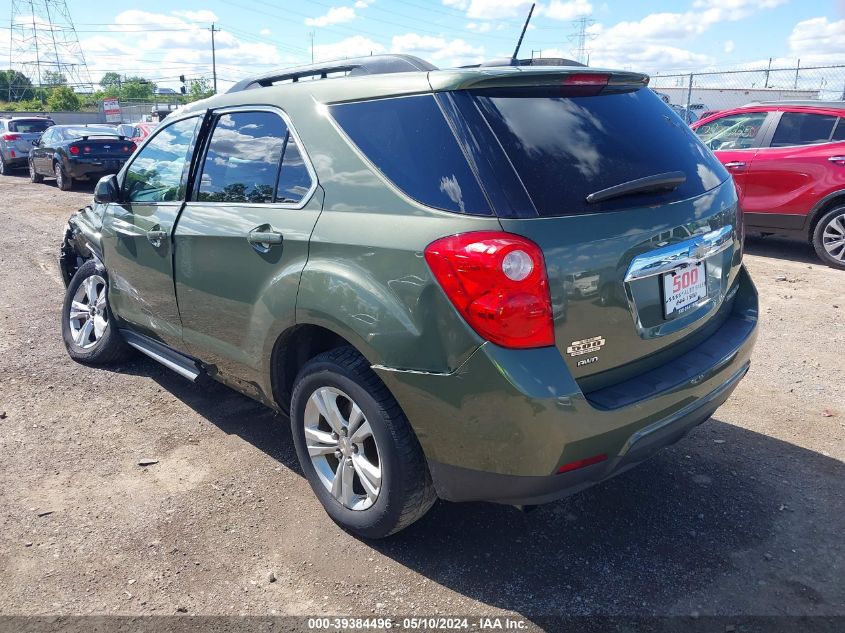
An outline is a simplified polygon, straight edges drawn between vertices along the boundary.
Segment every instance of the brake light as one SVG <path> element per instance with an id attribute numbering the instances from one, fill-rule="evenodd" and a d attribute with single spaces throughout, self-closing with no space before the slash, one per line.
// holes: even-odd
<path id="1" fill-rule="evenodd" d="M 80 150 L 78 146 L 71 145 L 69 148 L 70 153 L 74 155 L 78 155 L 80 152 Z"/>
<path id="2" fill-rule="evenodd" d="M 84 146 L 83 148 L 83 152 L 86 153 L 90 153 L 91 149 L 89 146 Z"/>
<path id="3" fill-rule="evenodd" d="M 122 151 L 127 153 L 134 150 L 134 145 L 125 145 L 122 147 Z"/>
<path id="4" fill-rule="evenodd" d="M 10 133 L 5 133 L 2 138 L 6 141 L 15 141 L 20 140 L 21 136 L 20 134 Z"/>
<path id="5" fill-rule="evenodd" d="M 578 460 L 565 464 L 558 469 L 557 473 L 564 473 L 599 463 L 606 461 L 608 458 L 606 454 L 599 454 L 584 459 Z"/>
<path id="6" fill-rule="evenodd" d="M 511 348 L 531 348 L 554 345 L 554 336 L 549 286 L 542 251 L 535 243 L 523 237 L 505 232 L 485 231 L 467 233 L 443 238 L 431 243 L 425 250 L 425 258 L 435 278 L 459 313 L 480 336 L 498 345 Z"/>
<path id="7" fill-rule="evenodd" d="M 561 92 L 565 96 L 592 96 L 600 93 L 607 85 L 611 76 L 607 74 L 591 73 L 576 73 L 566 76 L 562 82 Z"/>

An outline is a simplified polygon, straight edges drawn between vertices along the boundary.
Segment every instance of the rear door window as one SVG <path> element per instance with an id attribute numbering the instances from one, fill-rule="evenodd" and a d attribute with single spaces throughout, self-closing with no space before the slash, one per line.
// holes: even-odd
<path id="1" fill-rule="evenodd" d="M 829 141 L 837 120 L 836 116 L 808 113 L 783 112 L 771 141 L 771 147 L 787 147 L 823 143 Z"/>
<path id="2" fill-rule="evenodd" d="M 299 148 L 296 138 L 288 130 L 284 148 L 284 152 L 275 200 L 282 203 L 295 204 L 300 202 L 308 193 L 312 186 L 312 179 L 307 167 L 302 153 Z"/>
<path id="3" fill-rule="evenodd" d="M 833 141 L 845 141 L 845 119 L 839 117 L 838 122 L 831 139 Z"/>
<path id="4" fill-rule="evenodd" d="M 493 96 L 478 94 L 476 102 L 521 179 L 540 216 L 570 215 L 656 204 L 663 204 L 700 195 L 728 179 L 727 172 L 684 123 L 648 88 L 630 92 L 578 97 Z M 640 178 L 682 170 L 687 180 L 671 192 L 636 194 L 594 204 L 586 203 L 586 197 L 591 193 Z"/>
<path id="5" fill-rule="evenodd" d="M 332 115 L 349 138 L 375 167 L 389 180 L 411 198 L 425 205 L 452 212 L 482 215 L 491 215 L 490 206 L 435 98 L 431 94 L 333 105 L 330 109 Z"/>

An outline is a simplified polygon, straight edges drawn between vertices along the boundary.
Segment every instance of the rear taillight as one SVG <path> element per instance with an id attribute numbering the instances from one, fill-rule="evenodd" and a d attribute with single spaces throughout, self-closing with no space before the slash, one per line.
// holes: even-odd
<path id="1" fill-rule="evenodd" d="M 511 348 L 530 348 L 554 345 L 554 334 L 548 282 L 541 249 L 532 241 L 510 233 L 490 231 L 468 233 L 442 238 L 430 244 L 425 250 L 425 258 L 435 278 L 460 314 L 480 336 L 498 345 Z"/>
<path id="2" fill-rule="evenodd" d="M 69 145 L 69 150 L 72 155 L 78 155 L 80 152 L 80 148 L 77 146 L 71 145 L 70 147 Z"/>
<path id="3" fill-rule="evenodd" d="M 133 145 L 125 145 L 121 148 L 123 152 L 128 153 L 134 151 L 135 146 Z"/>
<path id="4" fill-rule="evenodd" d="M 86 153 L 90 153 L 91 151 L 91 147 L 89 146 L 84 146 L 83 148 L 83 152 Z"/>
<path id="5" fill-rule="evenodd" d="M 19 134 L 9 133 L 5 133 L 2 137 L 4 141 L 15 141 L 20 140 L 21 136 Z"/>
<path id="6" fill-rule="evenodd" d="M 561 89 L 563 96 L 590 96 L 598 94 L 607 86 L 610 78 L 609 74 L 589 73 L 576 73 L 567 76 L 562 82 Z"/>

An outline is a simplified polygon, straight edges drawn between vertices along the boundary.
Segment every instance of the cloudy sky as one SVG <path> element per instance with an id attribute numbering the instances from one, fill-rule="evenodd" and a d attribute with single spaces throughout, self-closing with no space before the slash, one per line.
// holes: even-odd
<path id="1" fill-rule="evenodd" d="M 179 75 L 211 77 L 211 22 L 222 30 L 216 34 L 218 75 L 221 89 L 241 77 L 265 69 L 311 61 L 312 49 L 316 60 L 398 51 L 418 55 L 443 68 L 511 54 L 531 0 L 210 0 L 146 0 L 142 3 L 114 0 L 108 3 L 70 1 L 70 7 L 94 82 L 108 70 L 147 76 L 163 86 L 177 87 Z M 637 2 L 617 0 L 544 0 L 539 2 L 520 55 L 575 57 L 575 19 L 588 18 L 586 44 L 590 65 L 632 69 L 650 73 L 707 68 L 728 69 L 765 64 L 770 56 L 782 64 L 845 63 L 845 0 L 688 0 Z M 9 59 L 9 23 L 4 24 L 0 56 Z"/>

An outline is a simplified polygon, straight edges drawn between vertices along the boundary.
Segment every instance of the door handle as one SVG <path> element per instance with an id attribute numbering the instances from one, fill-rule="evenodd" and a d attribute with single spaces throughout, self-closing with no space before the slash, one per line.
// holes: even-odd
<path id="1" fill-rule="evenodd" d="M 744 167 L 745 167 L 746 163 L 742 161 L 732 161 L 731 162 L 727 162 L 724 166 L 729 169 L 738 169 Z"/>
<path id="2" fill-rule="evenodd" d="M 168 232 L 160 229 L 150 229 L 146 234 L 148 239 L 153 246 L 158 247 L 161 245 L 162 241 L 168 237 Z"/>
<path id="3" fill-rule="evenodd" d="M 845 156 L 833 156 L 828 158 L 829 161 L 838 164 L 845 165 Z"/>
<path id="4" fill-rule="evenodd" d="M 255 228 L 247 234 L 247 241 L 259 252 L 266 253 L 272 245 L 283 243 L 283 234 L 274 230 L 268 225 L 264 225 Z"/>

